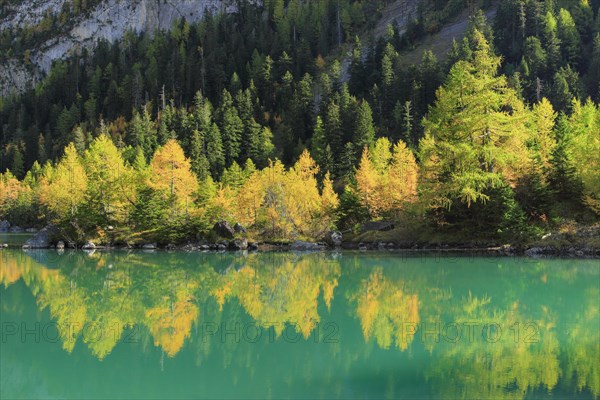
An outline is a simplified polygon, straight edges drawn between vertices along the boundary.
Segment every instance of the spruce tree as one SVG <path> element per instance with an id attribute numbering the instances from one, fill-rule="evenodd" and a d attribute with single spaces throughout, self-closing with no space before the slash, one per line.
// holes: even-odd
<path id="1" fill-rule="evenodd" d="M 365 147 L 370 147 L 374 141 L 375 133 L 371 108 L 367 101 L 362 101 L 358 106 L 358 108 L 355 117 L 353 133 L 353 144 L 355 148 L 359 150 Z"/>
<path id="2" fill-rule="evenodd" d="M 221 101 L 216 113 L 217 119 L 221 134 L 226 165 L 230 165 L 234 161 L 238 159 L 240 155 L 243 130 L 244 128 L 243 123 L 233 102 L 232 96 L 227 90 L 223 90 Z"/>
<path id="3" fill-rule="evenodd" d="M 225 166 L 225 154 L 222 141 L 221 134 L 217 125 L 214 122 L 207 131 L 205 135 L 206 149 L 206 155 L 210 168 L 210 172 L 215 179 L 218 179 L 221 175 Z"/>

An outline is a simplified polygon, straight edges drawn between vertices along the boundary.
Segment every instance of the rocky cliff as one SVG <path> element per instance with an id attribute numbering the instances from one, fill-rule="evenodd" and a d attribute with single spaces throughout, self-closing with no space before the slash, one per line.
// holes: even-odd
<path id="1" fill-rule="evenodd" d="M 5 96 L 13 92 L 21 92 L 39 79 L 49 71 L 53 61 L 67 57 L 84 48 L 93 48 L 99 40 L 113 41 L 121 38 L 128 30 L 150 32 L 160 29 L 169 29 L 176 20 L 183 18 L 191 22 L 199 20 L 207 12 L 230 12 L 235 10 L 235 0 L 103 0 L 90 12 L 74 21 L 70 21 L 68 30 L 55 36 L 31 50 L 30 60 L 32 65 L 27 69 L 21 60 L 14 59 L 0 65 L 0 96 Z M 0 30 L 34 25 L 38 23 L 47 12 L 58 13 L 67 0 L 27 0 L 8 6 L 0 23 Z"/>

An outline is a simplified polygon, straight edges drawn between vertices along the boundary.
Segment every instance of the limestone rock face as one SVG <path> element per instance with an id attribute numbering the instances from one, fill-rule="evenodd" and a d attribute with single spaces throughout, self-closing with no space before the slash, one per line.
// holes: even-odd
<path id="1" fill-rule="evenodd" d="M 177 19 L 185 18 L 190 23 L 200 20 L 207 11 L 215 13 L 236 11 L 235 0 L 104 0 L 88 13 L 82 15 L 70 24 L 68 28 L 30 50 L 33 73 L 26 67 L 22 59 L 12 59 L 0 64 L 0 96 L 8 95 L 12 92 L 20 93 L 39 81 L 40 77 L 49 71 L 53 61 L 77 54 L 86 48 L 93 49 L 101 39 L 112 42 L 123 37 L 127 31 L 144 32 L 151 33 L 157 30 L 169 30 Z M 21 0 L 6 6 L 5 16 L 0 21 L 0 30 L 35 25 L 41 21 L 46 13 L 58 14 L 66 0 Z M 256 2 L 260 0 L 246 0 Z"/>

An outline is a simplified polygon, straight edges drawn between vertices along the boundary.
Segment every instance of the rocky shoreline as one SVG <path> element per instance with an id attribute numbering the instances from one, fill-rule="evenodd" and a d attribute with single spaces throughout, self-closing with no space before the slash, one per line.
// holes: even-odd
<path id="1" fill-rule="evenodd" d="M 297 241 L 286 243 L 281 242 L 253 241 L 239 236 L 246 235 L 246 229 L 238 223 L 233 228 L 225 221 L 218 222 L 212 230 L 220 239 L 212 241 L 202 240 L 180 244 L 160 245 L 156 243 L 145 243 L 133 245 L 116 245 L 96 244 L 91 241 L 79 244 L 62 239 L 59 230 L 51 224 L 40 230 L 18 228 L 18 230 L 12 229 L 7 221 L 1 221 L 0 232 L 15 233 L 29 232 L 36 233 L 21 246 L 11 246 L 0 243 L 0 248 L 21 248 L 25 250 L 44 249 L 93 251 L 100 250 L 106 251 L 115 250 L 139 250 L 149 252 L 161 250 L 194 252 L 263 251 L 281 251 L 310 252 L 347 250 L 368 251 L 378 251 L 455 253 L 503 256 L 523 256 L 531 258 L 556 257 L 577 258 L 600 258 L 600 248 L 586 244 L 563 243 L 559 246 L 553 244 L 507 245 L 500 246 L 447 243 L 421 243 L 406 241 L 369 241 L 359 242 L 351 240 L 344 240 L 342 233 L 338 231 L 328 232 L 319 242 Z"/>
<path id="2" fill-rule="evenodd" d="M 56 245 L 50 245 L 46 247 L 12 246 L 1 244 L 0 248 L 21 248 L 26 251 L 31 250 L 84 251 L 88 252 L 103 251 L 141 251 L 146 252 L 169 251 L 200 252 L 207 253 L 284 251 L 305 252 L 349 251 L 372 252 L 433 253 L 458 254 L 478 254 L 482 256 L 498 256 L 509 257 L 522 256 L 530 258 L 577 258 L 600 259 L 600 249 L 591 247 L 577 247 L 559 248 L 552 246 L 543 246 L 525 247 L 513 246 L 489 247 L 453 246 L 443 244 L 434 246 L 415 244 L 411 246 L 399 245 L 392 243 L 367 243 L 343 242 L 341 246 L 331 246 L 323 242 L 309 242 L 299 241 L 291 243 L 250 242 L 236 240 L 228 241 L 223 240 L 216 242 L 203 242 L 174 245 L 159 246 L 154 243 L 133 246 L 119 245 L 95 245 L 91 241 L 81 246 L 67 246 L 60 242 Z"/>

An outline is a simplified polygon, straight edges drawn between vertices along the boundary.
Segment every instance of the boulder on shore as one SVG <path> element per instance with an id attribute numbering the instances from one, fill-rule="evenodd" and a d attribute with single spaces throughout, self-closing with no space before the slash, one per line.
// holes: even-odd
<path id="1" fill-rule="evenodd" d="M 88 241 L 80 248 L 83 250 L 95 250 L 96 248 L 95 244 L 93 242 L 89 241 Z"/>
<path id="2" fill-rule="evenodd" d="M 236 233 L 243 233 L 243 234 L 247 233 L 247 231 L 245 227 L 239 223 L 236 223 L 233 228 Z"/>
<path id="3" fill-rule="evenodd" d="M 14 233 L 21 233 L 25 231 L 25 229 L 21 227 L 17 226 L 12 226 L 9 230 L 9 232 Z"/>
<path id="4" fill-rule="evenodd" d="M 65 248 L 65 244 L 64 241 L 60 240 L 60 242 L 59 240 L 56 246 L 56 249 L 61 250 Z"/>
<path id="5" fill-rule="evenodd" d="M 342 241 L 343 237 L 342 233 L 338 231 L 329 231 L 325 236 L 324 241 L 329 245 L 335 247 L 339 247 L 342 245 Z"/>
<path id="6" fill-rule="evenodd" d="M 233 239 L 235 232 L 234 230 L 231 226 L 227 221 L 222 221 L 218 222 L 214 225 L 213 230 L 219 237 L 227 238 L 228 239 Z"/>
<path id="7" fill-rule="evenodd" d="M 303 241 L 298 240 L 291 244 L 290 249 L 296 251 L 317 251 L 322 250 L 326 248 L 327 247 L 321 244 Z"/>
<path id="8" fill-rule="evenodd" d="M 56 236 L 57 232 L 56 228 L 52 225 L 48 225 L 42 229 L 24 243 L 22 247 L 25 249 L 42 249 L 49 248 L 52 240 L 54 236 Z"/>
<path id="9" fill-rule="evenodd" d="M 147 243 L 142 246 L 142 249 L 149 250 L 153 250 L 157 249 L 157 244 L 155 243 Z"/>
<path id="10" fill-rule="evenodd" d="M 10 228 L 11 225 L 9 221 L 5 220 L 4 221 L 0 221 L 0 232 L 8 232 Z"/>
<path id="11" fill-rule="evenodd" d="M 234 239 L 236 240 L 232 240 L 229 244 L 229 248 L 232 250 L 246 250 L 248 247 L 248 241 L 245 239 Z"/>
<path id="12" fill-rule="evenodd" d="M 371 221 L 366 223 L 361 226 L 361 230 L 364 234 L 364 232 L 373 231 L 389 231 L 394 229 L 395 227 L 394 223 L 390 221 Z"/>
<path id="13" fill-rule="evenodd" d="M 9 222 L 5 220 L 4 221 L 0 221 L 0 232 L 8 232 L 8 231 L 10 228 L 10 222 Z"/>

